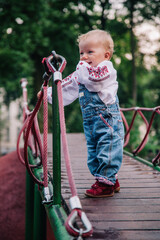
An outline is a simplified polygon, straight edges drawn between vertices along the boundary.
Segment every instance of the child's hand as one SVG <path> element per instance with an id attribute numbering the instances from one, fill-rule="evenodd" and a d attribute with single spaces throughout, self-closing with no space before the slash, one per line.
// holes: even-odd
<path id="1" fill-rule="evenodd" d="M 37 98 L 39 99 L 41 94 L 41 92 L 40 90 L 37 94 Z"/>

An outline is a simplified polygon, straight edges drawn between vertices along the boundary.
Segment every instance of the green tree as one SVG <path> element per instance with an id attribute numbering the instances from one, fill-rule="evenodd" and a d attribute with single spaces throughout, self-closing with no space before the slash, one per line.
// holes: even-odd
<path id="1" fill-rule="evenodd" d="M 136 26 L 146 19 L 157 21 L 158 17 L 158 10 L 159 2 L 155 0 L 151 1 L 132 1 L 128 0 L 123 2 L 119 10 L 117 1 L 99 0 L 64 1 L 50 0 L 43 1 L 41 0 L 33 1 L 29 0 L 29 2 L 13 0 L 7 1 L 1 0 L 0 15 L 0 34 L 1 38 L 0 45 L 0 57 L 1 63 L 0 70 L 0 85 L 6 88 L 6 102 L 21 95 L 21 91 L 19 82 L 22 77 L 26 77 L 29 83 L 28 86 L 30 103 L 34 104 L 37 100 L 36 96 L 42 84 L 42 77 L 44 70 L 41 61 L 44 56 L 50 55 L 52 50 L 56 50 L 56 52 L 64 56 L 67 60 L 67 66 L 63 75 L 64 77 L 74 71 L 79 59 L 78 47 L 76 43 L 76 39 L 78 35 L 92 29 L 99 28 L 110 31 L 115 43 L 115 52 L 112 59 L 117 70 L 118 74 L 120 102 L 122 106 L 129 106 L 133 103 L 133 99 L 138 99 L 138 104 L 142 106 L 145 102 L 140 86 L 149 86 L 157 71 L 156 69 L 149 74 L 143 63 L 144 55 L 139 53 L 138 48 L 138 39 L 134 33 Z M 75 101 L 76 102 L 65 108 L 67 127 L 67 131 L 82 131 L 82 121 L 80 115 L 79 103 Z M 134 45 L 130 43 L 133 36 Z M 144 94 L 149 94 L 146 89 Z M 134 82 L 134 86 L 130 83 Z"/>
<path id="2" fill-rule="evenodd" d="M 131 75 L 132 89 L 132 93 L 133 105 L 135 106 L 137 103 L 137 80 L 138 76 L 137 71 L 138 66 L 142 66 L 143 62 L 143 58 L 140 57 L 138 53 L 139 51 L 138 44 L 138 40 L 135 35 L 135 28 L 139 25 L 143 23 L 144 21 L 148 21 L 156 24 L 156 23 L 159 18 L 160 9 L 160 5 L 159 1 L 155 0 L 151 1 L 147 0 L 148 1 L 140 0 L 126 0 L 128 1 L 124 1 L 124 6 L 127 10 L 127 14 L 125 14 L 125 20 L 128 20 L 127 26 L 129 30 L 130 36 L 130 50 L 132 58 L 131 59 Z M 140 60 L 140 61 L 137 60 L 141 59 Z"/>

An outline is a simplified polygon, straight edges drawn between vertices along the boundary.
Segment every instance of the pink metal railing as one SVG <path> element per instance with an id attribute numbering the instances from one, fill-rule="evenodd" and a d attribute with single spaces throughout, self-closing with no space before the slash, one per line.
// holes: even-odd
<path id="1" fill-rule="evenodd" d="M 144 136 L 139 145 L 132 153 L 135 155 L 137 155 L 145 146 L 147 142 L 151 127 L 154 119 L 157 113 L 158 114 L 160 115 L 160 106 L 158 106 L 154 108 L 153 108 L 131 107 L 133 108 L 121 108 L 121 114 L 124 124 L 126 130 L 125 134 L 125 138 L 124 147 L 126 147 L 129 142 L 130 138 L 130 133 L 136 118 L 139 115 L 142 119 L 145 124 L 146 128 L 146 131 Z M 124 112 L 128 112 L 129 111 L 133 111 L 133 114 L 132 119 L 130 125 L 128 123 L 124 114 Z M 159 165 L 160 163 L 160 150 L 159 152 L 156 156 L 152 161 L 153 165 Z M 148 121 L 142 112 L 152 112 L 151 116 L 149 121 Z"/>

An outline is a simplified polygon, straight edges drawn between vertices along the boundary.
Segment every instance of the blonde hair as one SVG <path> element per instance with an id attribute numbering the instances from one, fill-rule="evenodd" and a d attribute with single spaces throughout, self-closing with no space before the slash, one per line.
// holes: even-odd
<path id="1" fill-rule="evenodd" d="M 94 37 L 92 38 L 96 37 L 97 41 L 101 42 L 106 50 L 110 52 L 110 57 L 112 57 L 114 50 L 114 43 L 112 38 L 110 34 L 106 31 L 97 29 L 98 30 L 92 30 L 84 34 L 80 35 L 79 35 L 77 40 L 78 44 L 82 41 L 87 39 L 89 37 Z"/>

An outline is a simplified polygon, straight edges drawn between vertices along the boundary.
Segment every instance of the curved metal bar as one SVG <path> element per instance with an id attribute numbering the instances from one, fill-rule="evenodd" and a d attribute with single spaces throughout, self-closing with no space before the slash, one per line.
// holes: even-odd
<path id="1" fill-rule="evenodd" d="M 21 137 L 28 123 L 29 119 L 28 117 L 24 122 L 23 126 L 20 131 L 18 136 L 17 143 L 17 154 L 20 161 L 24 166 L 25 164 L 25 162 L 20 152 L 20 147 L 19 146 Z"/>
<path id="2" fill-rule="evenodd" d="M 24 122 L 23 127 L 22 127 L 18 136 L 17 143 L 17 154 L 20 161 L 23 165 L 25 165 L 25 161 L 20 152 L 20 141 L 22 134 L 23 133 L 24 133 L 27 127 L 29 120 L 30 116 L 28 116 Z M 32 146 L 30 146 L 34 144 L 31 144 L 31 134 L 30 133 L 29 138 L 28 143 L 29 141 L 28 145 L 32 150 L 33 152 Z M 30 164 L 29 163 L 30 168 L 35 168 L 39 166 L 40 165 L 41 165 L 41 163 L 39 164 L 34 165 Z"/>
<path id="3" fill-rule="evenodd" d="M 145 138 L 143 142 L 143 138 L 140 144 L 132 153 L 135 155 L 141 151 L 144 147 L 146 144 L 148 140 L 148 136 L 147 134 Z M 141 116 L 146 126 L 146 133 L 147 131 L 147 130 L 149 126 L 148 122 L 144 115 L 143 114 L 139 109 L 138 111 L 139 115 Z"/>
<path id="4" fill-rule="evenodd" d="M 156 111 L 154 111 L 151 117 L 148 128 L 147 129 L 146 133 L 142 141 L 141 142 L 141 143 L 136 150 L 137 151 L 135 152 L 139 152 L 142 146 L 146 144 L 147 139 L 150 129 L 152 125 L 152 124 Z M 136 153 L 135 154 L 133 150 L 133 154 L 135 155 Z"/>
<path id="5" fill-rule="evenodd" d="M 133 124 L 137 114 L 137 109 L 134 113 L 134 115 L 133 115 L 131 123 L 128 130 L 127 131 L 125 135 L 126 138 L 127 136 L 130 132 L 132 128 Z"/>
<path id="6" fill-rule="evenodd" d="M 122 108 L 120 109 L 121 111 L 122 118 L 127 131 L 125 135 L 125 140 L 124 147 L 128 144 L 129 140 L 129 134 L 133 125 L 134 121 L 136 117 L 137 111 L 139 115 L 140 115 L 144 122 L 146 126 L 146 132 L 140 144 L 139 145 L 133 152 L 134 155 L 138 154 L 145 146 L 147 142 L 149 133 L 154 119 L 156 113 L 160 115 L 160 106 L 158 106 L 154 108 L 133 107 L 129 108 Z M 130 126 L 128 126 L 128 124 L 123 112 L 127 112 L 128 111 L 135 111 L 135 112 L 132 119 Z M 144 115 L 143 115 L 142 111 L 148 111 L 153 112 L 150 119 L 149 124 L 148 122 Z M 152 163 L 155 165 L 160 164 L 160 152 L 159 152 L 156 157 L 152 160 Z"/>
<path id="7" fill-rule="evenodd" d="M 126 133 L 128 131 L 129 127 L 128 123 L 125 117 L 125 116 L 121 110 L 120 113 L 121 111 L 121 116 L 125 126 L 126 130 Z M 125 139 L 124 146 L 122 147 L 124 147 L 128 144 L 130 137 L 130 133 L 128 133 L 127 137 L 125 133 Z"/>
<path id="8" fill-rule="evenodd" d="M 44 182 L 37 179 L 34 175 L 30 167 L 28 159 L 28 142 L 29 136 L 31 129 L 35 116 L 39 109 L 43 98 L 43 93 L 41 90 L 41 93 L 37 103 L 30 117 L 27 128 L 25 137 L 24 148 L 24 155 L 26 167 L 30 175 L 36 183 L 42 186 L 44 185 Z"/>
<path id="9" fill-rule="evenodd" d="M 65 226 L 67 230 L 70 234 L 71 235 L 77 237 L 88 237 L 93 233 L 93 229 L 91 224 L 86 215 L 81 209 L 73 209 L 67 219 L 65 223 Z M 76 228 L 75 224 L 78 216 L 83 225 L 84 229 L 80 228 Z"/>

